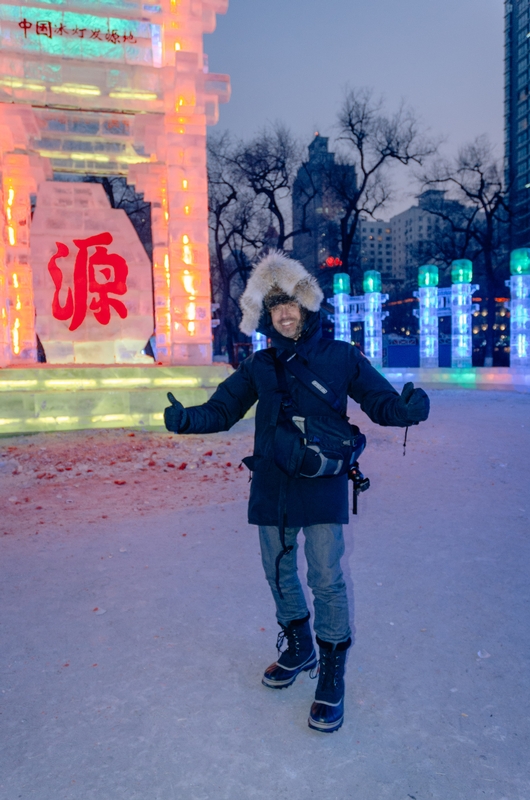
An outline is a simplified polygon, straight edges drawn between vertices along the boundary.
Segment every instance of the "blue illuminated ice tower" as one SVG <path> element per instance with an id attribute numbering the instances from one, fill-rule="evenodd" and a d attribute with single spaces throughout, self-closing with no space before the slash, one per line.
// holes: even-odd
<path id="1" fill-rule="evenodd" d="M 419 310 L 414 309 L 414 315 L 419 317 L 420 337 L 420 368 L 437 368 L 439 363 L 438 308 L 439 301 L 438 296 L 438 282 L 439 278 L 438 267 L 434 265 L 424 265 L 419 268 L 418 280 L 420 289 L 413 294 L 419 298 Z"/>
<path id="2" fill-rule="evenodd" d="M 381 275 L 377 270 L 365 271 L 363 281 L 364 295 L 350 296 L 350 279 L 347 273 L 339 273 L 334 276 L 334 296 L 333 300 L 334 308 L 334 321 L 335 329 L 334 338 L 351 343 L 351 323 L 357 321 L 364 322 L 364 349 L 367 356 L 375 367 L 382 367 L 382 319 L 388 316 L 388 312 L 382 312 L 382 303 L 388 299 L 388 294 L 381 294 Z"/>
<path id="3" fill-rule="evenodd" d="M 512 251 L 510 261 L 511 278 L 505 284 L 511 288 L 511 299 L 509 303 L 510 311 L 510 367 L 530 367 L 530 248 L 520 248 Z"/>
<path id="4" fill-rule="evenodd" d="M 452 359 L 451 363 L 453 368 L 470 368 L 472 364 L 472 294 L 480 287 L 471 284 L 472 276 L 472 262 L 467 259 L 460 259 L 452 262 L 451 314 L 452 318 L 452 349 L 451 353 Z"/>
<path id="5" fill-rule="evenodd" d="M 351 304 L 350 291 L 350 276 L 346 273 L 338 273 L 333 276 L 334 308 L 334 323 L 335 329 L 334 338 L 343 341 L 351 343 L 351 319 L 350 308 Z"/>
<path id="6" fill-rule="evenodd" d="M 252 347 L 253 353 L 267 348 L 267 336 L 256 331 L 253 331 L 251 339 L 252 339 Z"/>
<path id="7" fill-rule="evenodd" d="M 369 270 L 364 273 L 363 285 L 364 293 L 364 349 L 373 366 L 382 368 L 382 319 L 387 316 L 389 312 L 382 312 L 382 304 L 389 296 L 381 293 L 381 273 L 375 270 Z"/>

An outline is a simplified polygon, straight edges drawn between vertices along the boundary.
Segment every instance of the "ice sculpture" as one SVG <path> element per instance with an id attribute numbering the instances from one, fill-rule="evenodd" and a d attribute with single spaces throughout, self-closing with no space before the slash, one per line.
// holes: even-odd
<path id="1" fill-rule="evenodd" d="M 348 274 L 344 273 L 335 274 L 333 283 L 334 293 L 333 303 L 335 311 L 334 316 L 335 333 L 334 338 L 344 341 L 351 342 L 351 323 L 357 321 L 364 321 L 364 347 L 366 355 L 375 367 L 382 367 L 382 320 L 388 316 L 388 312 L 382 312 L 382 304 L 389 298 L 388 294 L 381 293 L 381 276 L 379 272 L 374 270 L 364 272 L 363 285 L 366 294 L 358 296 L 350 296 L 350 279 Z"/>
<path id="2" fill-rule="evenodd" d="M 36 316 L 36 331 L 43 346 L 49 363 L 152 363 L 152 359 L 141 354 L 153 330 L 152 273 L 150 261 L 125 211 L 112 208 L 101 184 L 46 182 L 40 187 L 39 200 L 32 223 L 31 258 Z M 50 279 L 54 290 L 50 304 Z"/>
<path id="3" fill-rule="evenodd" d="M 123 175 L 152 205 L 154 310 L 158 360 L 165 364 L 211 364 L 211 322 L 208 249 L 206 163 L 206 125 L 217 122 L 218 103 L 229 99 L 228 76 L 208 73 L 203 47 L 203 34 L 214 30 L 216 13 L 225 13 L 228 0 L 170 0 L 149 4 L 134 0 L 51 0 L 13 5 L 0 1 L 0 156 L 3 234 L 0 238 L 0 365 L 31 363 L 36 359 L 34 285 L 32 267 L 33 241 L 32 208 L 40 212 L 45 202 L 44 187 L 59 174 Z M 47 286 L 39 286 L 38 312 L 48 302 L 48 318 L 57 288 L 51 278 Z M 99 363 L 100 349 L 85 348 L 82 359 Z M 129 345 L 116 350 L 116 359 L 129 360 Z M 48 339 L 49 354 L 61 350 Z M 71 331 L 73 345 L 83 326 Z M 76 238 L 84 239 L 82 228 Z"/>
<path id="4" fill-rule="evenodd" d="M 505 284 L 511 288 L 511 299 L 508 304 L 510 309 L 510 367 L 530 367 L 530 248 L 522 248 L 511 251 L 510 264 L 511 277 Z"/>
<path id="5" fill-rule="evenodd" d="M 439 363 L 439 338 L 438 321 L 439 317 L 438 308 L 438 282 L 439 278 L 438 267 L 434 265 L 424 265 L 419 268 L 418 273 L 419 291 L 412 294 L 419 299 L 419 309 L 414 309 L 413 314 L 418 317 L 420 330 L 420 368 L 437 368 Z"/>
<path id="6" fill-rule="evenodd" d="M 452 318 L 451 357 L 451 367 L 456 368 L 470 368 L 472 364 L 472 295 L 480 286 L 471 284 L 472 276 L 472 262 L 467 259 L 459 259 L 452 262 L 451 312 Z"/>
<path id="7" fill-rule="evenodd" d="M 251 338 L 252 340 L 252 347 L 253 353 L 267 348 L 267 338 L 264 334 L 254 331 Z"/>
<path id="8" fill-rule="evenodd" d="M 369 270 L 364 273 L 363 288 L 365 292 L 364 299 L 364 343 L 365 353 L 374 367 L 382 367 L 382 321 L 389 313 L 382 311 L 382 303 L 389 299 L 389 294 L 381 294 L 381 274 L 375 270 Z"/>
<path id="9" fill-rule="evenodd" d="M 333 300 L 334 306 L 334 338 L 343 341 L 351 343 L 350 297 L 350 278 L 348 274 L 344 273 L 338 273 L 333 276 L 333 286 L 334 296 Z"/>

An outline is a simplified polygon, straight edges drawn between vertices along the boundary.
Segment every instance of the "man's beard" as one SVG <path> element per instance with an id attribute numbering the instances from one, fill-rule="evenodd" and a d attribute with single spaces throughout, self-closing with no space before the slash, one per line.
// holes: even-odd
<path id="1" fill-rule="evenodd" d="M 304 325 L 305 321 L 305 317 L 303 314 L 300 320 L 299 320 L 295 329 L 292 335 L 288 336 L 285 337 L 294 340 L 298 340 L 302 332 Z"/>
<path id="2" fill-rule="evenodd" d="M 303 315 L 297 326 L 294 337 L 292 337 L 296 340 L 299 338 L 302 332 L 304 325 L 305 319 Z"/>

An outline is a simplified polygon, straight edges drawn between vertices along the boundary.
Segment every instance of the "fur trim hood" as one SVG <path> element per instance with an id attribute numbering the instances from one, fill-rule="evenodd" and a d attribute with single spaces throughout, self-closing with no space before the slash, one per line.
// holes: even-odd
<path id="1" fill-rule="evenodd" d="M 276 287 L 286 294 L 294 298 L 303 308 L 314 312 L 318 311 L 324 298 L 323 293 L 316 280 L 299 261 L 293 260 L 281 251 L 272 251 L 257 263 L 250 276 L 246 287 L 240 299 L 240 306 L 243 312 L 240 329 L 244 334 L 249 335 L 258 327 L 264 308 L 264 300 L 271 290 Z"/>

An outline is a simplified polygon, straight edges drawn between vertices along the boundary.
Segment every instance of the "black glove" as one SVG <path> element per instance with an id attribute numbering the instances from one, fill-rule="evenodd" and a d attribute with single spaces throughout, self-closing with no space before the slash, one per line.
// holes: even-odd
<path id="1" fill-rule="evenodd" d="M 418 423 L 427 419 L 429 414 L 430 406 L 430 402 L 428 396 L 424 390 L 420 388 L 414 388 L 413 382 L 407 382 L 404 386 L 400 397 L 398 401 L 398 413 L 405 423 L 410 425 Z"/>
<path id="2" fill-rule="evenodd" d="M 167 429 L 172 432 L 178 433 L 183 428 L 184 428 L 188 420 L 188 415 L 186 410 L 180 402 L 175 398 L 171 392 L 168 392 L 167 396 L 171 404 L 171 406 L 164 408 L 164 421 Z"/>

